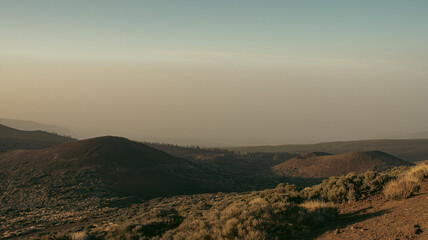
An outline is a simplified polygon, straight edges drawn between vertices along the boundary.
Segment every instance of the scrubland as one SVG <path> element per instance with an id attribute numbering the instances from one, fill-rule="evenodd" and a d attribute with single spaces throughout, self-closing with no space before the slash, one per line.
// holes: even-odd
<path id="1" fill-rule="evenodd" d="M 285 183 L 279 184 L 276 188 L 242 193 L 228 193 L 202 194 L 153 199 L 149 201 L 122 208 L 118 208 L 103 216 L 57 231 L 53 228 L 44 230 L 30 236 L 41 239 L 286 239 L 296 237 L 303 237 L 335 220 L 340 215 L 338 205 L 347 202 L 358 202 L 363 201 L 374 196 L 383 197 L 389 202 L 395 199 L 411 197 L 419 189 L 408 183 L 416 184 L 421 182 L 428 177 L 428 165 L 418 165 L 414 167 L 401 167 L 382 172 L 367 172 L 360 174 L 351 173 L 340 177 L 331 177 L 320 184 L 303 189 L 299 187 Z"/>

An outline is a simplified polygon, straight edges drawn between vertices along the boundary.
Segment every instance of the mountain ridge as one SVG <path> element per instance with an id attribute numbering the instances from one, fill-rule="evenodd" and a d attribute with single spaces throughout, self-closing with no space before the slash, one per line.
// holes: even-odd
<path id="1" fill-rule="evenodd" d="M 337 154 L 355 151 L 372 151 L 376 150 L 383 151 L 410 162 L 415 162 L 428 159 L 428 139 L 375 139 L 373 140 L 340 141 L 330 142 L 324 142 L 313 144 L 291 144 L 277 145 L 255 146 L 231 147 L 227 147 L 226 149 L 241 153 L 258 152 L 287 152 L 301 154 L 312 152 L 328 152 L 333 154 Z"/>
<path id="2" fill-rule="evenodd" d="M 53 146 L 58 144 L 75 141 L 75 139 L 39 130 L 30 131 L 20 130 L 13 128 L 0 124 L 0 152 L 4 152 L 9 150 L 18 149 L 40 149 Z"/>
<path id="3" fill-rule="evenodd" d="M 66 128 L 56 125 L 45 124 L 30 120 L 24 120 L 12 119 L 0 118 L 0 124 L 16 129 L 27 131 L 32 131 L 39 130 L 44 131 L 50 133 L 55 133 L 60 135 L 69 136 L 75 138 L 76 138 L 76 134 L 72 131 Z"/>

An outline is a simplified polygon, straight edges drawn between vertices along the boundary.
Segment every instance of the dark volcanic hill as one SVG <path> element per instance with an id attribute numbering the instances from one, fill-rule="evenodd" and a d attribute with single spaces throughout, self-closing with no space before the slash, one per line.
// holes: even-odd
<path id="1" fill-rule="evenodd" d="M 13 150 L 0 154 L 0 192 L 7 194 L 0 195 L 0 202 L 11 207 L 20 204 L 28 204 L 28 207 L 47 206 L 61 202 L 68 202 L 73 199 L 81 199 L 85 201 L 91 198 L 103 199 L 110 197 L 119 197 L 134 196 L 140 199 L 147 199 L 155 197 L 226 190 L 217 187 L 215 176 L 211 176 L 209 172 L 186 160 L 174 157 L 168 154 L 139 143 L 124 138 L 114 137 L 101 137 L 92 139 L 71 142 L 40 150 Z"/>
<path id="2" fill-rule="evenodd" d="M 334 155 L 321 152 L 317 152 L 305 154 L 299 156 L 272 167 L 272 169 L 277 175 L 297 177 L 326 177 L 344 175 L 350 172 L 354 172 L 358 173 L 370 170 L 379 171 L 383 171 L 394 167 L 403 165 L 408 166 L 413 164 L 405 161 L 383 152 L 377 151 L 367 151 L 363 152 L 352 152 Z"/>
<path id="3" fill-rule="evenodd" d="M 0 152 L 4 152 L 8 150 L 15 149 L 39 149 L 53 146 L 59 144 L 74 141 L 74 139 L 67 137 L 62 136 L 55 134 L 42 131 L 25 131 L 12 128 L 0 124 Z"/>

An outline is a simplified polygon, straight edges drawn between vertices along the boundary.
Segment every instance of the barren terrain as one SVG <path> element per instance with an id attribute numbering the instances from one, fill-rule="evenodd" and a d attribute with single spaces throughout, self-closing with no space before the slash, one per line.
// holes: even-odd
<path id="1" fill-rule="evenodd" d="M 340 210 L 340 214 L 336 221 L 331 222 L 329 227 L 323 228 L 320 235 L 315 238 L 324 240 L 331 239 L 380 239 L 428 239 L 428 183 L 426 180 L 422 185 L 420 192 L 415 196 L 411 198 L 402 200 L 387 200 L 381 195 L 377 195 L 363 201 L 346 203 L 339 205 Z"/>

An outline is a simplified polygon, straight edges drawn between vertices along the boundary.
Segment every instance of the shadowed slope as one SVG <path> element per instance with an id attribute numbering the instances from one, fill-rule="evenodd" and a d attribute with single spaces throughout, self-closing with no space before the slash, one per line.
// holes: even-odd
<path id="1" fill-rule="evenodd" d="M 412 164 L 388 154 L 378 151 L 368 151 L 364 152 L 352 152 L 341 154 L 333 155 L 325 153 L 314 153 L 304 154 L 272 167 L 272 170 L 278 175 L 301 177 L 325 177 L 343 175 L 352 172 L 362 172 L 370 170 L 381 171 L 389 169 L 393 167 L 403 165 L 407 166 Z"/>
<path id="2" fill-rule="evenodd" d="M 0 124 L 0 152 L 2 152 L 13 149 L 39 149 L 52 146 L 63 143 L 74 141 L 74 139 L 68 137 L 60 136 L 59 135 L 42 131 L 25 131 L 12 128 Z"/>
<path id="3" fill-rule="evenodd" d="M 214 181 L 209 171 L 203 169 L 194 164 L 182 159 L 174 157 L 145 145 L 124 138 L 114 137 L 102 137 L 93 139 L 71 142 L 40 150 L 16 150 L 7 152 L 0 155 L 0 182 L 13 182 L 13 186 L 27 186 L 31 189 L 41 185 L 43 192 L 50 192 L 46 196 L 46 201 L 54 201 L 56 197 L 62 197 L 73 198 L 77 195 L 84 198 L 88 196 L 135 196 L 145 199 L 161 196 L 207 192 L 219 189 L 206 178 Z M 48 203 L 39 203 L 43 206 Z"/>

